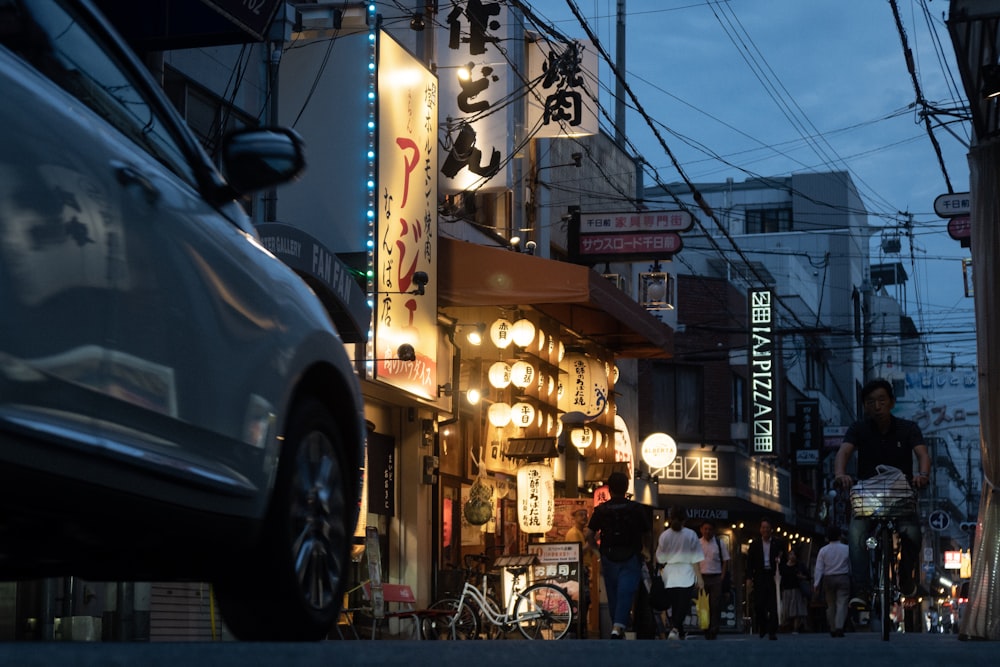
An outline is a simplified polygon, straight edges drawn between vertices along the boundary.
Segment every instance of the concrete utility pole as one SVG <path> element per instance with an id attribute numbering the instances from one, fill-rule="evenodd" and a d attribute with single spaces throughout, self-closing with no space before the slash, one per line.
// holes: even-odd
<path id="1" fill-rule="evenodd" d="M 624 78 L 626 70 L 626 24 L 625 19 L 626 13 L 625 0 L 618 0 L 617 7 L 616 42 L 616 66 Z M 626 107 L 624 83 L 621 78 L 616 78 L 615 132 L 615 140 L 618 145 L 623 147 L 625 143 L 626 115 Z"/>

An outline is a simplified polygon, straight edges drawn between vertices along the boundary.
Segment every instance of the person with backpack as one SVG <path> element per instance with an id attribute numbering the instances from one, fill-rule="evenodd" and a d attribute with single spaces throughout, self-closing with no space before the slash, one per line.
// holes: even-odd
<path id="1" fill-rule="evenodd" d="M 608 477 L 607 484 L 611 498 L 595 508 L 588 525 L 588 540 L 593 548 L 599 548 L 601 569 L 612 622 L 611 639 L 623 639 L 628 625 L 635 595 L 641 582 L 644 550 L 650 551 L 652 523 L 650 511 L 642 505 L 627 498 L 628 478 L 624 473 L 614 472 Z"/>
<path id="2" fill-rule="evenodd" d="M 661 573 L 670 603 L 670 613 L 672 628 L 668 636 L 669 640 L 683 640 L 686 636 L 684 622 L 690 611 L 695 589 L 704 589 L 704 582 L 700 564 L 705 558 L 698 536 L 693 530 L 684 526 L 687 515 L 683 507 L 675 505 L 669 508 L 667 514 L 668 528 L 660 534 L 656 554 L 656 560 L 663 565 Z"/>

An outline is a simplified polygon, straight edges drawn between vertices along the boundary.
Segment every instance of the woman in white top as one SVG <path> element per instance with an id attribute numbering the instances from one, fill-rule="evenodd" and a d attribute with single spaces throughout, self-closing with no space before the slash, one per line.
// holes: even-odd
<path id="1" fill-rule="evenodd" d="M 684 508 L 679 506 L 672 506 L 668 511 L 668 528 L 660 534 L 656 555 L 657 562 L 663 565 L 661 573 L 668 595 L 672 628 L 667 639 L 684 639 L 686 635 L 683 622 L 689 613 L 695 589 L 703 589 L 703 582 L 699 563 L 705 558 L 698 536 L 693 530 L 684 527 L 686 512 Z"/>

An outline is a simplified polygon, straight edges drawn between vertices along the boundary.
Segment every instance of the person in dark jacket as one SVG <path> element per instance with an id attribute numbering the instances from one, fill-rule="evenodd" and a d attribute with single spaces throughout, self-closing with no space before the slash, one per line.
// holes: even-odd
<path id="1" fill-rule="evenodd" d="M 588 539 L 593 547 L 600 543 L 600 562 L 612 625 L 611 639 L 624 639 L 624 634 L 629 623 L 634 598 L 641 581 L 644 551 L 651 553 L 650 545 L 652 524 L 651 513 L 647 508 L 627 498 L 628 477 L 620 472 L 613 472 L 606 482 L 612 498 L 595 508 L 588 525 Z"/>
<path id="2" fill-rule="evenodd" d="M 752 541 L 747 552 L 746 575 L 752 590 L 754 602 L 755 626 L 761 638 L 768 635 L 771 640 L 776 640 L 779 620 L 776 580 L 775 576 L 788 546 L 781 540 L 772 535 L 773 527 L 771 521 L 765 517 L 760 522 L 760 539 Z"/>

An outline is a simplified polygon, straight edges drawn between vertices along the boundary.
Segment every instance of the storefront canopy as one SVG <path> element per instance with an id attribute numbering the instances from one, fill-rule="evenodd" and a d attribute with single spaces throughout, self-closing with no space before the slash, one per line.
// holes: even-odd
<path id="1" fill-rule="evenodd" d="M 593 340 L 622 358 L 670 358 L 673 354 L 673 330 L 654 317 L 626 294 L 597 272 L 587 267 L 451 239 L 439 238 L 438 296 L 441 307 L 529 306 L 583 336 Z"/>
<path id="2" fill-rule="evenodd" d="M 345 343 L 362 343 L 366 341 L 371 319 L 371 310 L 367 304 L 367 297 L 354 277 L 355 272 L 313 236 L 293 225 L 272 222 L 256 225 L 262 245 L 297 272 L 315 292 L 325 307 Z"/>

